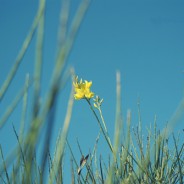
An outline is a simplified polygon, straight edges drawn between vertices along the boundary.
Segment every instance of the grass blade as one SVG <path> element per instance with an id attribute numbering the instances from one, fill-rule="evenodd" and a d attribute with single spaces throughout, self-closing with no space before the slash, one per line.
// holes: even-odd
<path id="1" fill-rule="evenodd" d="M 15 109 L 25 93 L 27 93 L 28 87 L 27 83 L 26 85 L 24 85 L 23 89 L 19 92 L 12 102 L 6 110 L 3 116 L 0 120 L 0 129 L 3 128 L 3 127 L 7 120 Z M 30 84 L 29 85 L 30 87 Z"/>
<path id="2" fill-rule="evenodd" d="M 183 183 L 183 176 L 182 169 L 180 161 L 180 157 L 178 152 L 178 148 L 176 144 L 176 140 L 174 135 L 173 133 L 173 138 L 176 151 L 176 158 L 178 163 L 179 175 L 179 180 L 181 184 Z"/>
<path id="3" fill-rule="evenodd" d="M 3 162 L 3 166 L 5 174 L 6 174 L 6 177 L 8 184 L 10 184 L 9 176 L 8 173 L 5 160 L 4 159 L 3 153 L 1 145 L 0 146 L 0 151 Z"/>
<path id="4" fill-rule="evenodd" d="M 21 63 L 26 52 L 30 44 L 36 29 L 40 19 L 43 13 L 43 8 L 44 7 L 40 6 L 37 12 L 37 13 L 36 17 L 35 17 L 29 32 L 27 36 L 17 57 L 14 64 L 11 69 L 8 75 L 1 88 L 0 89 L 0 103 L 3 98 L 6 92 L 14 77 L 15 76 L 20 64 Z"/>

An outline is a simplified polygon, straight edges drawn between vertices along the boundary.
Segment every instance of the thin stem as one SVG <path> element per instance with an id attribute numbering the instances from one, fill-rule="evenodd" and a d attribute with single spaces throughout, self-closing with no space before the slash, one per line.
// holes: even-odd
<path id="1" fill-rule="evenodd" d="M 114 152 L 113 149 L 110 139 L 105 132 L 98 117 L 91 104 L 89 99 L 85 98 L 89 105 L 98 123 L 103 134 L 105 138 L 112 153 Z"/>
<path id="2" fill-rule="evenodd" d="M 107 134 L 107 128 L 102 114 L 101 108 L 100 107 L 98 108 L 100 115 L 101 119 L 106 132 Z"/>

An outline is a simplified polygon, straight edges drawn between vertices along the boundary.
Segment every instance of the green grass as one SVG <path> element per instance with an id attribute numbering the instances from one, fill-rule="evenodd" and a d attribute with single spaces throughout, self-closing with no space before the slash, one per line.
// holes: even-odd
<path id="1" fill-rule="evenodd" d="M 67 139 L 74 100 L 73 95 L 73 90 L 72 86 L 64 121 L 56 143 L 54 153 L 50 153 L 49 149 L 53 132 L 54 120 L 57 102 L 57 98 L 70 78 L 73 82 L 74 73 L 73 69 L 64 69 L 67 62 L 68 55 L 70 54 L 77 32 L 90 2 L 87 0 L 83 0 L 78 9 L 74 17 L 70 27 L 66 26 L 68 21 L 69 11 L 69 1 L 63 0 L 60 16 L 60 21 L 58 31 L 58 39 L 55 66 L 52 72 L 50 87 L 46 93 L 46 99 L 40 103 L 41 80 L 42 72 L 44 27 L 45 17 L 45 0 L 40 0 L 38 11 L 29 32 L 15 61 L 9 73 L 0 90 L 0 101 L 6 98 L 6 94 L 17 72 L 35 33 L 37 38 L 35 52 L 36 57 L 35 61 L 34 76 L 25 75 L 25 84 L 5 111 L 4 115 L 0 118 L 0 128 L 2 129 L 10 116 L 14 111 L 19 103 L 22 102 L 20 129 L 18 133 L 13 125 L 13 129 L 17 140 L 16 148 L 12 150 L 9 155 L 4 155 L 1 145 L 0 150 L 1 163 L 0 168 L 0 183 L 63 183 L 63 166 L 65 149 L 68 149 L 70 154 L 71 172 L 70 170 L 71 183 L 115 183 L 119 184 L 144 183 L 165 183 L 170 184 L 183 183 L 184 167 L 184 141 L 179 142 L 179 135 L 175 136 L 172 132 L 174 124 L 183 112 L 184 104 L 183 99 L 180 103 L 173 117 L 167 126 L 163 131 L 157 129 L 156 117 L 154 121 L 154 127 L 147 130 L 147 134 L 144 140 L 142 132 L 140 108 L 138 103 L 138 111 L 139 123 L 136 128 L 131 129 L 131 111 L 127 110 L 127 115 L 126 122 L 123 123 L 121 103 L 121 80 L 120 73 L 117 72 L 116 82 L 117 84 L 116 93 L 117 91 L 115 130 L 113 142 L 110 138 L 108 130 L 101 107 L 104 101 L 98 96 L 94 97 L 94 102 L 91 98 L 82 100 L 89 105 L 89 110 L 94 116 L 99 127 L 99 131 L 92 151 L 88 156 L 84 154 L 84 161 L 80 163 L 75 157 L 72 147 Z M 106 163 L 103 158 L 108 156 L 103 154 L 97 155 L 97 149 L 100 139 L 104 139 L 109 149 L 109 161 Z M 39 143 L 39 138 L 44 126 L 46 127 L 46 133 L 42 136 L 44 145 L 41 151 L 41 165 L 37 161 L 37 152 L 36 148 Z M 33 110 L 28 109 L 28 100 L 30 97 L 28 91 L 30 87 L 33 91 Z M 26 116 L 27 112 L 31 114 L 30 127 L 25 131 Z M 80 142 L 76 141 L 82 157 Z M 169 146 L 173 141 L 174 147 Z M 92 106 L 95 101 L 96 107 Z"/>

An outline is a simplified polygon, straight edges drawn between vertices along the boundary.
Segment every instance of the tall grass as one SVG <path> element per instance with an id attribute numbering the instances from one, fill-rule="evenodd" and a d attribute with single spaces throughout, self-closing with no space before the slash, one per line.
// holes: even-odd
<path id="1" fill-rule="evenodd" d="M 46 99 L 40 104 L 41 78 L 42 78 L 43 60 L 44 31 L 45 13 L 45 0 L 40 0 L 38 10 L 29 32 L 15 61 L 15 62 L 0 89 L 0 101 L 6 98 L 6 94 L 15 76 L 31 42 L 36 33 L 35 64 L 33 80 L 31 80 L 29 75 L 25 76 L 25 84 L 19 94 L 15 95 L 15 98 L 7 108 L 0 120 L 0 128 L 2 129 L 9 117 L 17 107 L 18 103 L 22 100 L 22 106 L 20 128 L 19 132 L 13 127 L 17 142 L 16 148 L 12 150 L 9 155 L 4 155 L 1 145 L 0 150 L 1 163 L 0 168 L 0 183 L 63 183 L 63 168 L 64 150 L 68 149 L 71 156 L 71 183 L 120 183 L 124 184 L 135 183 L 168 183 L 172 184 L 177 183 L 183 183 L 184 167 L 184 142 L 178 144 L 179 139 L 173 134 L 171 134 L 173 124 L 181 114 L 184 106 L 182 101 L 172 119 L 170 124 L 162 131 L 157 129 L 157 123 L 155 118 L 153 129 L 148 129 L 146 140 L 143 139 L 141 121 L 140 108 L 138 103 L 139 124 L 135 129 L 131 130 L 131 111 L 127 110 L 127 115 L 126 122 L 123 122 L 121 103 L 121 80 L 120 73 L 117 71 L 117 94 L 114 142 L 112 143 L 101 107 L 104 101 L 98 95 L 93 99 L 96 105 L 94 107 L 92 99 L 88 99 L 82 100 L 89 105 L 89 110 L 94 116 L 99 127 L 99 131 L 92 153 L 84 156 L 79 142 L 77 142 L 81 155 L 81 159 L 80 163 L 75 157 L 72 147 L 67 139 L 68 130 L 72 113 L 72 109 L 74 101 L 73 94 L 73 89 L 71 86 L 71 93 L 69 99 L 65 118 L 55 146 L 54 154 L 49 153 L 50 143 L 53 133 L 53 128 L 55 120 L 58 94 L 59 95 L 69 78 L 73 79 L 74 71 L 65 69 L 67 62 L 67 58 L 70 53 L 78 30 L 90 2 L 87 0 L 82 1 L 77 11 L 69 28 L 67 26 L 69 14 L 69 1 L 63 0 L 61 8 L 56 57 L 55 64 L 52 74 L 50 87 L 46 93 Z M 105 163 L 102 155 L 97 155 L 97 146 L 99 143 L 99 139 L 104 139 L 109 149 L 110 155 L 109 162 Z M 46 127 L 46 133 L 42 137 L 44 143 L 41 152 L 41 165 L 37 161 L 37 147 L 40 135 L 44 127 Z M 30 87 L 33 91 L 33 105 L 32 109 L 28 109 L 27 102 L 30 97 L 28 91 Z M 25 131 L 26 112 L 31 114 L 30 127 Z M 172 138 L 174 145 L 172 149 L 169 145 Z"/>

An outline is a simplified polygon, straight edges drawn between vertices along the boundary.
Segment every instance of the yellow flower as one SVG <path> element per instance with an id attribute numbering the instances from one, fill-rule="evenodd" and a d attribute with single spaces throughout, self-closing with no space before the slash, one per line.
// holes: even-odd
<path id="1" fill-rule="evenodd" d="M 75 91 L 74 98 L 77 100 L 84 99 L 82 98 L 87 98 L 89 99 L 93 97 L 94 95 L 94 93 L 90 91 L 90 87 L 92 86 L 92 82 L 91 81 L 89 82 L 85 80 L 83 83 L 82 78 L 79 83 L 78 81 L 78 77 L 76 77 L 75 80 L 75 82 L 73 82 L 74 89 Z"/>

